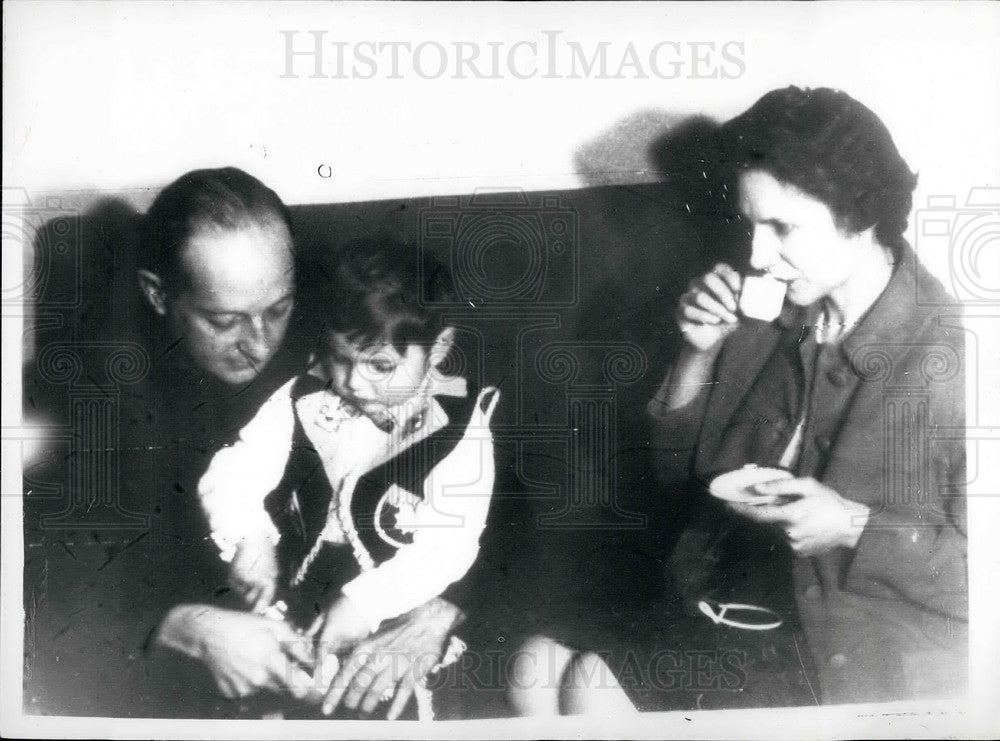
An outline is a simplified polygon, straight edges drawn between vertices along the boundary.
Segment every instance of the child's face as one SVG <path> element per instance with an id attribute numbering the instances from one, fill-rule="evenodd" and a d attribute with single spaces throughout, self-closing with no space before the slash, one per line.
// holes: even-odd
<path id="1" fill-rule="evenodd" d="M 326 336 L 328 352 L 322 363 L 327 377 L 331 383 L 333 392 L 351 402 L 364 414 L 378 421 L 387 417 L 389 408 L 400 404 L 422 393 L 433 367 L 428 349 L 416 344 L 407 344 L 405 354 L 401 354 L 390 344 L 364 344 L 350 339 L 342 333 L 328 332 Z"/>

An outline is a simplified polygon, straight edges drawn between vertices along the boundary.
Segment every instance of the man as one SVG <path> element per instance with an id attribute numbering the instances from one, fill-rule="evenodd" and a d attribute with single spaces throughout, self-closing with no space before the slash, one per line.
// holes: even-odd
<path id="1" fill-rule="evenodd" d="M 234 435 L 271 391 L 291 372 L 301 353 L 285 341 L 295 304 L 295 261 L 289 212 L 274 192 L 241 170 L 228 168 L 189 172 L 162 190 L 143 220 L 137 279 L 146 305 L 144 336 L 152 364 L 144 393 L 129 406 L 132 440 L 146 438 L 146 444 L 126 447 L 131 488 L 149 493 L 155 523 L 146 540 L 119 559 L 128 590 L 137 592 L 129 604 L 135 641 L 147 636 L 155 682 L 134 682 L 129 690 L 143 695 L 132 700 L 152 714 L 174 714 L 180 709 L 159 694 L 183 675 L 205 680 L 191 684 L 184 712 L 195 715 L 217 712 L 212 685 L 232 700 L 263 690 L 291 691 L 283 684 L 288 660 L 281 643 L 291 644 L 298 637 L 284 625 L 227 609 L 226 578 L 216 567 L 194 493 L 197 482 L 214 451 Z M 203 651 L 188 662 L 179 661 L 183 637 Z M 186 619 L 185 605 L 198 605 L 200 620 Z M 136 669 L 146 670 L 147 661 L 136 653 Z"/>

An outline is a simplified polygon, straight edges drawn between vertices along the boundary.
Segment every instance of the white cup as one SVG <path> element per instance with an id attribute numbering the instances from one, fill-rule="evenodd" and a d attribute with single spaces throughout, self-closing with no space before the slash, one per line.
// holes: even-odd
<path id="1" fill-rule="evenodd" d="M 768 275 L 748 275 L 743 278 L 743 283 L 739 299 L 739 309 L 744 316 L 765 321 L 772 321 L 778 317 L 781 312 L 787 287 L 786 283 Z"/>

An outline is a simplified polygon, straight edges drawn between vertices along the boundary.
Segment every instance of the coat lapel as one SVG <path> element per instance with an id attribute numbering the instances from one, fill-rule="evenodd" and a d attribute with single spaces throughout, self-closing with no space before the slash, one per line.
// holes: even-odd
<path id="1" fill-rule="evenodd" d="M 711 391 L 707 405 L 695 461 L 695 471 L 698 476 L 711 472 L 722 435 L 735 410 L 748 391 L 776 347 L 782 331 L 779 321 L 793 321 L 798 312 L 795 307 L 787 306 L 777 322 L 748 321 L 747 325 L 734 333 L 726 342 L 720 354 L 714 375 L 715 383 Z"/>
<path id="2" fill-rule="evenodd" d="M 913 460 L 927 460 L 926 451 L 921 450 L 928 432 L 920 426 L 928 422 L 930 391 L 920 369 L 920 356 L 941 349 L 926 342 L 929 311 L 913 305 L 911 294 L 917 277 L 915 258 L 907 247 L 901 251 L 898 264 L 886 289 L 855 329 L 843 339 L 841 348 L 850 370 L 858 380 L 855 390 L 844 411 L 823 475 L 823 480 L 844 496 L 869 506 L 879 507 L 899 496 L 907 496 L 909 488 L 926 486 L 927 472 L 913 468 Z"/>

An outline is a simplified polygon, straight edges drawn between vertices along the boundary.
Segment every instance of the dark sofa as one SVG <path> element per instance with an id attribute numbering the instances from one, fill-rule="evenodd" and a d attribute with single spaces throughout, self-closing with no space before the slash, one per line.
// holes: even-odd
<path id="1" fill-rule="evenodd" d="M 309 263 L 321 266 L 339 244 L 358 236 L 387 232 L 434 252 L 450 265 L 461 297 L 451 317 L 463 332 L 463 370 L 480 383 L 499 384 L 504 396 L 493 424 L 497 442 L 498 482 L 483 550 L 469 582 L 488 606 L 488 629 L 501 650 L 532 631 L 571 635 L 622 607 L 654 597 L 663 587 L 662 561 L 685 514 L 683 500 L 667 498 L 655 480 L 642 413 L 676 344 L 671 309 L 687 281 L 719 259 L 737 256 L 741 241 L 715 164 L 692 148 L 666 142 L 659 152 L 664 182 L 557 192 L 499 193 L 293 207 L 297 241 Z M 104 492 L 99 502 L 73 499 L 72 482 L 61 481 L 60 455 L 37 460 L 25 470 L 26 711 L 49 714 L 144 715 L 142 708 L 121 707 L 108 671 L 133 649 L 118 639 L 114 624 L 127 597 L 103 576 L 106 566 L 150 527 L 149 499 L 140 491 Z M 155 192 L 112 199 L 74 192 L 46 202 L 34 240 L 36 281 L 25 289 L 32 309 L 25 341 L 24 404 L 26 417 L 43 416 L 64 441 L 63 455 L 101 455 L 66 428 L 67 409 L 74 393 L 127 393 L 128 380 L 39 373 L 39 361 L 56 346 L 74 347 L 99 374 L 116 342 L 133 342 L 139 299 L 131 260 L 140 209 Z M 464 717 L 503 714 L 502 687 L 494 683 L 471 695 Z"/>

